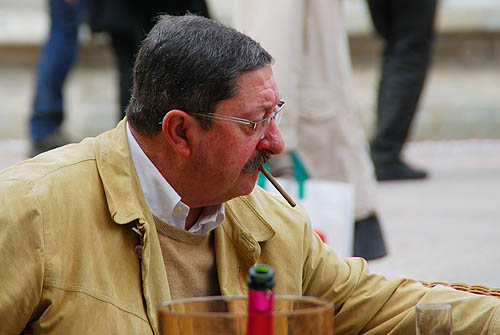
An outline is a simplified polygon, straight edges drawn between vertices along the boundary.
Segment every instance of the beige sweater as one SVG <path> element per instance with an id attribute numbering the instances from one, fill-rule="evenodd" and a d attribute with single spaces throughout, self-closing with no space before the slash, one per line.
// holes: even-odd
<path id="1" fill-rule="evenodd" d="M 170 291 L 172 299 L 178 299 L 186 297 L 191 297 L 213 295 L 219 295 L 220 291 L 217 276 L 214 246 L 214 236 L 213 231 L 205 234 L 196 234 L 180 229 L 165 222 L 156 217 L 154 217 L 167 274 Z"/>

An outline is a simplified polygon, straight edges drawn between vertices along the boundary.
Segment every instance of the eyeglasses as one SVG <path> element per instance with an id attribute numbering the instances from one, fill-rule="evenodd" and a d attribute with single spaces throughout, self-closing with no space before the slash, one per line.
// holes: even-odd
<path id="1" fill-rule="evenodd" d="M 213 113 L 189 113 L 203 118 L 233 122 L 243 125 L 251 129 L 256 133 L 261 133 L 260 139 L 264 138 L 268 128 L 273 118 L 278 126 L 281 119 L 282 114 L 281 113 L 285 105 L 285 102 L 280 100 L 275 107 L 275 111 L 269 116 L 259 121 L 251 121 L 247 119 L 240 118 L 227 116 L 220 116 Z"/>
<path id="2" fill-rule="evenodd" d="M 251 121 L 247 119 L 240 118 L 228 116 L 227 117 L 214 114 L 215 113 L 189 113 L 190 115 L 194 115 L 202 118 L 209 119 L 227 121 L 237 123 L 245 126 L 251 129 L 256 133 L 261 133 L 260 139 L 264 138 L 268 128 L 273 118 L 278 126 L 281 119 L 282 114 L 281 113 L 285 105 L 284 101 L 280 100 L 275 107 L 275 111 L 269 116 L 259 121 Z M 163 122 L 159 122 L 160 126 Z"/>

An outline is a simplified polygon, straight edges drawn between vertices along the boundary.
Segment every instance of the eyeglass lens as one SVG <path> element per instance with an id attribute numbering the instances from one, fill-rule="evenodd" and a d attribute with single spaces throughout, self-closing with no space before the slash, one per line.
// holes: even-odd
<path id="1" fill-rule="evenodd" d="M 279 108 L 274 115 L 273 115 L 269 117 L 263 122 L 262 123 L 262 128 L 261 126 L 260 133 L 261 131 L 260 139 L 263 139 L 267 133 L 268 128 L 272 121 L 274 119 L 276 123 L 276 126 L 278 126 L 280 122 L 282 114 L 281 112 L 281 108 Z"/>

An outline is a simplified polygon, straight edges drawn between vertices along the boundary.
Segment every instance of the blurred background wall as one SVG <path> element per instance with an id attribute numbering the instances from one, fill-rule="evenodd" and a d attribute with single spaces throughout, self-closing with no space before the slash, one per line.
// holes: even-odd
<path id="1" fill-rule="evenodd" d="M 436 48 L 433 62 L 421 101 L 420 110 L 414 123 L 412 140 L 428 140 L 482 138 L 500 138 L 500 0 L 442 0 L 438 11 Z M 27 119 L 30 113 L 33 90 L 34 72 L 39 48 L 47 33 L 48 21 L 44 0 L 0 0 L 0 138 L 27 139 Z M 77 65 L 68 80 L 65 99 L 67 110 L 65 130 L 77 138 L 95 135 L 114 126 L 117 107 L 117 75 L 113 66 L 113 58 L 108 47 L 106 35 L 91 36 L 83 27 L 81 31 L 82 50 Z M 346 24 L 349 35 L 356 88 L 360 114 L 366 133 L 370 137 L 374 115 L 373 109 L 378 78 L 378 52 L 381 45 L 374 35 L 364 0 L 343 0 Z M 212 16 L 231 25 L 232 0 L 208 0 Z"/>

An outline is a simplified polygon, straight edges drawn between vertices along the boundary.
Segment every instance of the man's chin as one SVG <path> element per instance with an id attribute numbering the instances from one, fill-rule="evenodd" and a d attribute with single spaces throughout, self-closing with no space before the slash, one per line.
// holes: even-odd
<path id="1" fill-rule="evenodd" d="M 242 190 L 243 195 L 247 195 L 251 193 L 255 187 L 258 177 L 259 173 L 257 170 L 257 172 L 251 173 L 246 173 L 244 174 L 246 178 L 245 179 L 246 183 L 244 188 Z"/>

